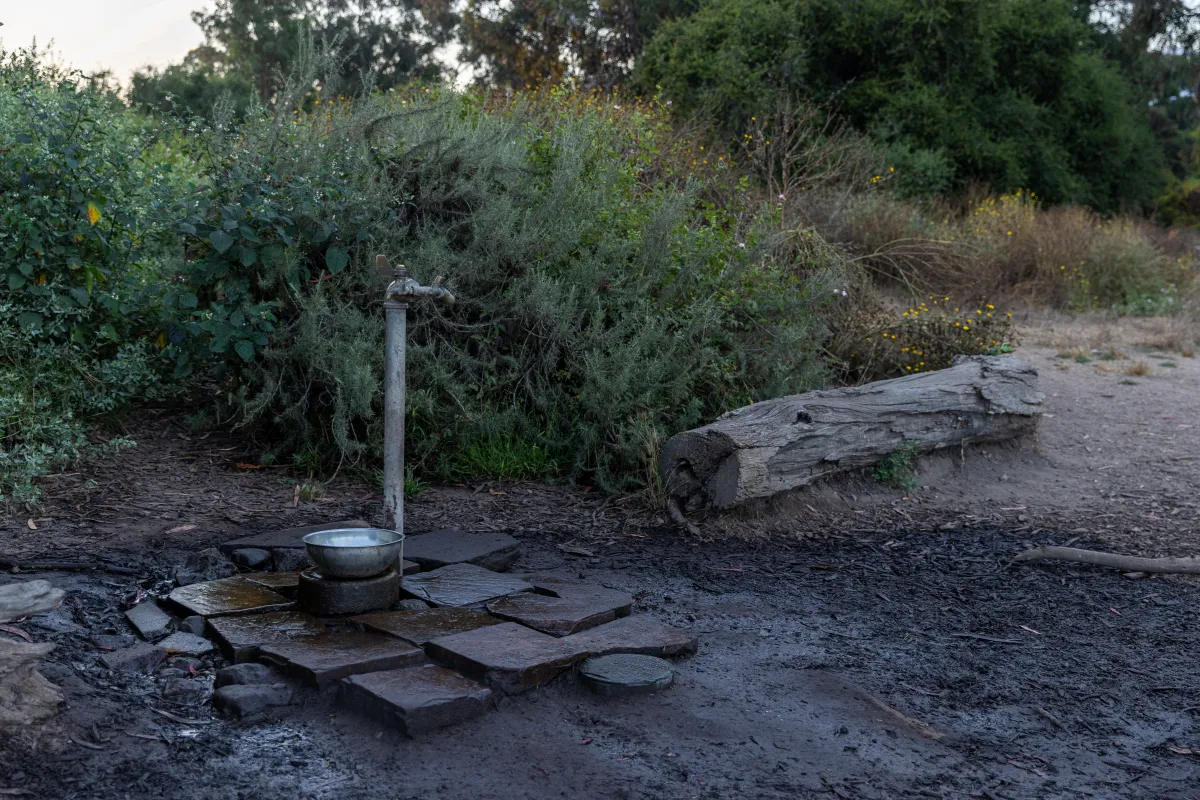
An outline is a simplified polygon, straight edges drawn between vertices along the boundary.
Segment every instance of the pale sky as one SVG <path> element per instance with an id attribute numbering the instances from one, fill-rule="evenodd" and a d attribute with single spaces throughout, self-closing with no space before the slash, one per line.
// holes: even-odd
<path id="1" fill-rule="evenodd" d="M 191 12 L 206 5 L 206 0 L 0 0 L 0 42 L 7 51 L 28 45 L 36 38 L 40 49 L 53 42 L 52 51 L 60 60 L 86 72 L 109 69 L 125 85 L 133 71 L 148 64 L 162 66 L 179 60 L 202 40 L 200 30 L 190 19 Z"/>

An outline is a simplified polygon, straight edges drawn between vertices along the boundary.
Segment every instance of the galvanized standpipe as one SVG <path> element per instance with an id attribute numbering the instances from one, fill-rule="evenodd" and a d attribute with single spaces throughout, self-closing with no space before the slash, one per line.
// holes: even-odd
<path id="1" fill-rule="evenodd" d="M 393 269 L 385 255 L 377 255 L 375 268 L 382 273 L 391 273 L 392 281 L 385 292 L 386 334 L 384 492 L 385 510 L 393 515 L 395 532 L 404 535 L 404 452 L 407 314 L 410 299 L 425 295 L 453 306 L 455 300 L 454 295 L 439 285 L 443 278 L 437 277 L 431 286 L 422 286 L 409 276 L 404 265 L 398 265 Z"/>

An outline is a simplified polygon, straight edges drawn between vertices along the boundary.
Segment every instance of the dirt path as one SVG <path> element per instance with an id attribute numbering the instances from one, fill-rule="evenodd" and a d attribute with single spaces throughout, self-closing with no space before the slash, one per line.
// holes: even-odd
<path id="1" fill-rule="evenodd" d="M 105 560 L 138 570 L 136 576 L 71 572 L 38 572 L 69 591 L 64 609 L 20 625 L 34 639 L 58 644 L 44 672 L 68 693 L 66 710 L 35 736 L 0 740 L 0 787 L 56 798 L 394 798 L 425 797 L 828 798 L 1200 798 L 1200 695 L 1194 677 L 1200 634 L 1194 623 L 1195 588 L 1180 579 L 1130 580 L 1110 571 L 1059 565 L 1009 567 L 1011 556 L 1029 543 L 1067 543 L 1156 555 L 1200 552 L 1196 487 L 1200 469 L 1200 391 L 1200 364 L 1191 359 L 1128 352 L 1131 358 L 1077 364 L 1071 345 L 1048 341 L 1023 351 L 1041 370 L 1051 412 L 1036 443 L 942 455 L 918 463 L 918 490 L 887 490 L 862 475 L 750 512 L 702 521 L 709 543 L 690 541 L 661 521 L 594 493 L 531 485 L 445 487 L 420 496 L 410 507 L 411 528 L 510 529 L 526 545 L 520 569 L 596 582 L 633 593 L 642 612 L 699 632 L 701 652 L 680 664 L 677 686 L 654 697 L 613 701 L 593 696 L 569 678 L 502 703 L 498 712 L 414 742 L 335 709 L 329 698 L 311 694 L 303 706 L 251 724 L 213 718 L 202 685 L 212 676 L 127 676 L 99 669 L 92 636 L 125 631 L 119 614 L 139 589 L 156 591 L 189 552 L 243 532 L 352 517 L 381 519 L 379 497 L 353 480 L 335 480 L 321 500 L 293 505 L 295 478 L 275 470 L 237 468 L 252 458 L 235 438 L 189 435 L 175 416 L 146 413 L 133 431 L 140 447 L 49 483 L 46 511 L 0 524 L 0 553 L 7 557 Z M 1150 375 L 1127 378 L 1124 369 L 1138 359 L 1150 364 Z M 175 724 L 154 708 L 207 724 Z M 918 726 L 881 710 L 881 703 L 914 719 Z M 919 724 L 943 735 L 934 742 Z"/>

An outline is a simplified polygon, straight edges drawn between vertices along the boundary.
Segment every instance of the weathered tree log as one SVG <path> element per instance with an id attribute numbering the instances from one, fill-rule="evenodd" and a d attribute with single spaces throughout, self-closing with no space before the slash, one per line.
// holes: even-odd
<path id="1" fill-rule="evenodd" d="M 1040 546 L 1020 553 L 1014 558 L 1014 562 L 1029 562 L 1047 560 L 1055 560 L 1110 567 L 1129 572 L 1168 574 L 1200 574 L 1200 556 L 1150 558 L 1131 556 L 1060 546 Z"/>
<path id="2" fill-rule="evenodd" d="M 53 716 L 63 698 L 57 687 L 37 672 L 37 665 L 55 646 L 47 643 L 26 643 L 0 639 L 0 728 L 27 724 Z M 0 623 L 5 623 L 32 614 L 52 610 L 62 603 L 64 593 L 42 580 L 0 586 Z"/>
<path id="3" fill-rule="evenodd" d="M 875 464 L 890 454 L 908 448 L 919 454 L 963 443 L 998 441 L 1019 437 L 1035 430 L 1045 397 L 1038 391 L 1036 369 L 1015 357 L 973 356 L 956 358 L 949 368 L 859 386 L 813 392 L 765 401 L 726 413 L 709 425 L 675 435 L 667 441 L 660 456 L 659 469 L 669 493 L 690 510 L 705 507 L 727 508 L 803 486 L 830 474 Z"/>

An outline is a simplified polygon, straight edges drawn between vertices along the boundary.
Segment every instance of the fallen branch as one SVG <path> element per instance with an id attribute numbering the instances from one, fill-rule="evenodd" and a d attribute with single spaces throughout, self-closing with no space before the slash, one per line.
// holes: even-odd
<path id="1" fill-rule="evenodd" d="M 686 518 L 676 497 L 669 497 L 666 502 L 666 508 L 671 519 L 679 526 L 685 529 L 693 535 L 698 537 L 702 535 L 699 527 Z"/>
<path id="2" fill-rule="evenodd" d="M 140 571 L 135 569 L 104 564 L 84 562 L 58 561 L 18 562 L 0 557 L 0 567 L 16 570 L 22 572 L 45 571 L 102 571 L 122 575 L 141 575 Z"/>
<path id="3" fill-rule="evenodd" d="M 1054 546 L 1041 546 L 1021 553 L 1014 558 L 1014 562 L 1027 562 L 1047 560 L 1065 561 L 1113 568 L 1129 572 L 1135 572 L 1169 574 L 1200 574 L 1200 557 L 1181 557 L 1147 558 L 1121 555 L 1075 548 Z"/>

